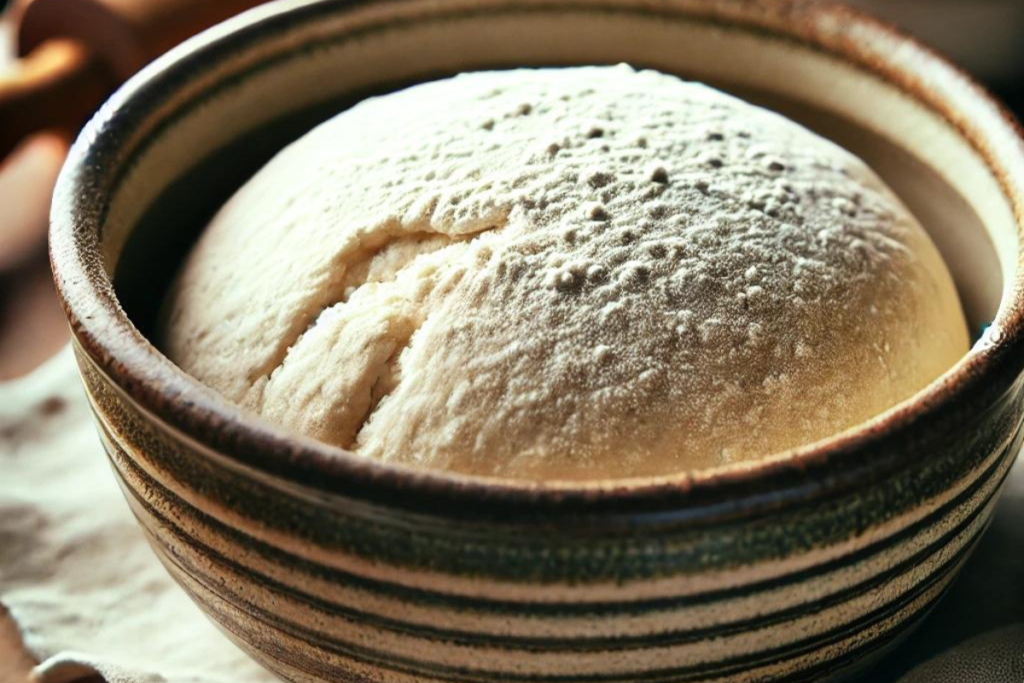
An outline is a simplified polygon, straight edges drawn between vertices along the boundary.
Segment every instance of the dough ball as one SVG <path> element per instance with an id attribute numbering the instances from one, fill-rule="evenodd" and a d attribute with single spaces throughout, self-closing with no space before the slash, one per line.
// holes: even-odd
<path id="1" fill-rule="evenodd" d="M 167 295 L 162 318 L 162 346 L 173 362 L 229 399 L 279 425 L 375 459 L 482 475 L 539 480 L 577 480 L 666 474 L 758 458 L 827 437 L 875 416 L 926 386 L 968 351 L 968 333 L 953 282 L 934 245 L 909 211 L 861 160 L 788 120 L 701 85 L 622 66 L 471 73 L 370 99 L 326 122 L 280 153 L 220 209 L 196 244 Z"/>

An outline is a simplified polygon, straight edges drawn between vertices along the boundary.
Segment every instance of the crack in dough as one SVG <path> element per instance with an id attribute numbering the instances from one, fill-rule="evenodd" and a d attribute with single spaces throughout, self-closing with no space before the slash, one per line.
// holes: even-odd
<path id="1" fill-rule="evenodd" d="M 501 228 L 491 224 L 475 235 L 459 234 L 454 237 L 432 232 L 405 233 L 382 244 L 377 239 L 349 268 L 341 283 L 342 299 L 322 311 L 309 328 L 292 343 L 280 365 L 272 372 L 264 390 L 261 412 L 267 418 L 348 448 L 381 401 L 399 384 L 401 356 L 430 312 L 431 299 L 438 282 L 433 276 L 461 258 L 480 235 Z"/>

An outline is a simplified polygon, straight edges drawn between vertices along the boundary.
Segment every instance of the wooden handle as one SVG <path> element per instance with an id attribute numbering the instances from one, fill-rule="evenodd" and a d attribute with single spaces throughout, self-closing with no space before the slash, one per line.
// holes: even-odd
<path id="1" fill-rule="evenodd" d="M 116 82 L 104 63 L 79 42 L 68 39 L 55 39 L 41 45 L 26 58 L 18 61 L 12 70 L 0 74 L 0 160 L 6 155 L 26 136 L 41 130 L 57 131 L 68 137 L 72 136 L 90 114 L 113 88 Z"/>
<path id="2" fill-rule="evenodd" d="M 17 29 L 18 48 L 23 57 L 12 72 L 0 75 L 0 160 L 24 137 L 39 130 L 57 130 L 73 135 L 113 89 L 154 58 L 193 34 L 248 8 L 261 4 L 261 0 L 17 0 L 10 11 Z"/>
<path id="3" fill-rule="evenodd" d="M 66 339 L 67 326 L 53 293 L 44 247 L 50 196 L 70 138 L 113 89 L 149 61 L 196 32 L 260 3 L 256 0 L 16 0 L 11 15 L 18 29 L 19 50 L 22 57 L 13 70 L 0 71 L 0 380 L 22 374 L 56 350 Z"/>
<path id="4" fill-rule="evenodd" d="M 11 10 L 18 29 L 18 44 L 23 53 L 33 50 L 47 41 L 57 37 L 73 38 L 90 49 L 123 81 L 151 60 L 192 35 L 240 12 L 260 4 L 266 0 L 18 0 Z"/>
<path id="5" fill-rule="evenodd" d="M 0 73 L 0 160 L 27 134 L 45 129 L 75 132 L 85 118 L 118 83 L 128 78 L 146 63 L 195 33 L 265 1 L 261 0 L 15 0 L 9 14 L 17 29 L 17 45 L 22 58 L 13 70 Z"/>
<path id="6" fill-rule="evenodd" d="M 68 138 L 62 134 L 47 132 L 34 135 L 23 141 L 7 159 L 0 163 L 0 215 L 0 275 L 17 270 L 32 258 L 43 255 L 45 244 L 50 204 L 54 185 L 68 148 Z"/>
<path id="7" fill-rule="evenodd" d="M 0 167 L 0 382 L 23 375 L 52 355 L 66 342 L 68 330 L 67 323 L 55 294 L 46 251 L 46 234 L 51 197 L 55 180 L 67 149 L 67 141 L 62 136 L 45 133 L 33 136 L 21 144 Z M 0 659 L 5 655 L 0 647 Z"/>

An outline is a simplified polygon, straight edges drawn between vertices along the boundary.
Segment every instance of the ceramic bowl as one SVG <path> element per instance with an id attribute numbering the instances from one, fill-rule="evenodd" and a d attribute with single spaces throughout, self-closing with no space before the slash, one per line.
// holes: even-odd
<path id="1" fill-rule="evenodd" d="M 105 447 L 131 507 L 168 570 L 217 624 L 260 662 L 291 681 L 482 682 L 805 681 L 845 676 L 887 650 L 921 620 L 950 584 L 984 529 L 1021 440 L 1024 293 L 1018 255 L 1024 211 L 1024 147 L 1012 121 L 967 77 L 909 38 L 849 10 L 810 2 L 710 0 L 401 0 L 390 2 L 306 0 L 267 5 L 191 40 L 136 76 L 103 108 L 76 143 L 58 186 L 50 246 L 57 284 L 73 329 L 75 351 Z M 758 462 L 655 479 L 531 484 L 434 473 L 365 461 L 349 453 L 283 432 L 233 407 L 173 366 L 147 338 L 164 285 L 211 211 L 288 140 L 361 97 L 463 69 L 625 62 L 697 78 L 782 111 L 858 152 L 884 176 L 927 226 L 951 266 L 972 325 L 987 329 L 964 359 L 920 394 L 856 430 Z"/>

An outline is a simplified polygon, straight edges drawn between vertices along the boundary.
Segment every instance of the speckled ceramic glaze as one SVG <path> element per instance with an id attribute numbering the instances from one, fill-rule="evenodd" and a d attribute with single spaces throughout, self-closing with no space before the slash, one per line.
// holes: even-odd
<path id="1" fill-rule="evenodd" d="M 54 206 L 51 250 L 56 279 L 74 331 L 75 350 L 106 449 L 132 509 L 167 568 L 215 622 L 263 664 L 293 681 L 471 682 L 558 681 L 807 681 L 846 675 L 897 642 L 944 593 L 983 530 L 1021 439 L 1022 295 L 1017 243 L 1024 216 L 1024 148 L 1011 120 L 966 77 L 904 36 L 846 10 L 808 3 L 723 0 L 415 0 L 381 3 L 316 0 L 269 5 L 194 39 L 137 76 L 110 101 L 78 140 L 61 179 Z M 658 479 L 537 485 L 454 476 L 381 465 L 277 430 L 237 410 L 174 367 L 145 339 L 162 285 L 212 209 L 287 140 L 364 94 L 462 70 L 509 66 L 622 61 L 698 78 L 785 111 L 853 149 L 879 170 L 921 218 L 949 261 L 973 326 L 991 323 L 965 359 L 919 395 L 857 430 L 759 463 Z"/>

